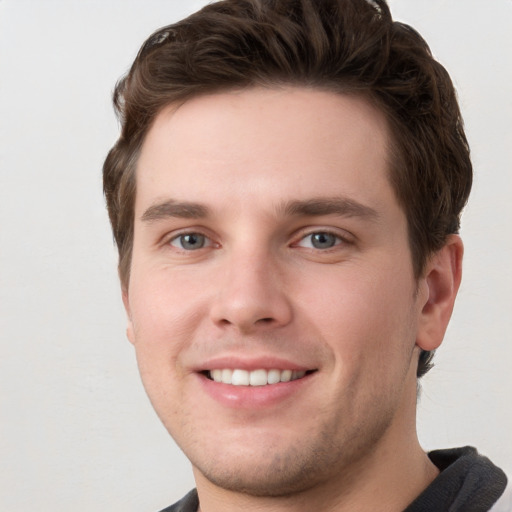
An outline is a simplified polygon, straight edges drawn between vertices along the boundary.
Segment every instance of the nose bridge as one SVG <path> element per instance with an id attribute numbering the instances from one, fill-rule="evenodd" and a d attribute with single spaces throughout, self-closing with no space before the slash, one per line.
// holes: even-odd
<path id="1" fill-rule="evenodd" d="M 254 244 L 247 244 L 242 247 L 233 248 L 226 257 L 223 263 L 224 267 L 220 281 L 217 299 L 212 307 L 212 320 L 220 325 L 229 325 L 245 332 L 272 327 L 283 326 L 291 320 L 291 305 L 287 296 L 283 276 L 279 268 L 278 258 L 267 246 Z"/>

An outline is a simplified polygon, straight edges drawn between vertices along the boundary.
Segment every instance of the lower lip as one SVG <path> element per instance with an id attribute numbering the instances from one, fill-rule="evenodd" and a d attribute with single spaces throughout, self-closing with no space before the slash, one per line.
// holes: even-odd
<path id="1" fill-rule="evenodd" d="M 222 405 L 233 408 L 239 408 L 254 409 L 271 407 L 282 403 L 303 389 L 312 379 L 316 372 L 292 381 L 263 386 L 237 386 L 216 382 L 201 374 L 198 375 L 203 388 L 208 395 Z"/>

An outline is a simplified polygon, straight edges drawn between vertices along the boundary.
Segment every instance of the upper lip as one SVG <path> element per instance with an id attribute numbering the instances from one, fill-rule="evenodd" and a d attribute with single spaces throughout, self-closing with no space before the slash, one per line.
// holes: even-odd
<path id="1" fill-rule="evenodd" d="M 315 369 L 315 367 L 277 357 L 268 356 L 248 358 L 237 356 L 222 356 L 212 358 L 203 362 L 197 367 L 197 371 L 202 371 L 218 369 L 240 369 L 249 371 L 261 369 L 269 370 L 273 369 L 286 370 L 306 371 Z"/>

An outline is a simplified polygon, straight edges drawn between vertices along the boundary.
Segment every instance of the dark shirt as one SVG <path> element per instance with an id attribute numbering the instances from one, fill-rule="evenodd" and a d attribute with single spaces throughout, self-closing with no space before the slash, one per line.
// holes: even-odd
<path id="1" fill-rule="evenodd" d="M 507 479 L 503 471 L 497 467 L 486 457 L 479 455 L 476 449 L 471 447 L 432 451 L 428 454 L 432 462 L 438 467 L 441 472 L 428 488 L 410 505 L 403 512 L 429 512 L 434 511 L 445 512 L 487 512 L 503 493 L 507 484 Z"/>
<path id="2" fill-rule="evenodd" d="M 506 488 L 507 479 L 502 470 L 497 467 L 487 458 L 478 454 L 477 449 L 470 447 L 433 451 L 428 454 L 433 463 L 438 467 L 441 472 L 438 476 L 403 512 L 488 512 Z M 160 512 L 197 512 L 199 505 L 198 495 L 195 489 L 178 502 L 166 508 Z"/>

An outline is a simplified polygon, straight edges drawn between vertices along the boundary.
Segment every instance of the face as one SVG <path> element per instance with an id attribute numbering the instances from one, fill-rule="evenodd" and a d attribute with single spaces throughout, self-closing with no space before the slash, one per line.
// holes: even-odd
<path id="1" fill-rule="evenodd" d="M 157 413 L 193 465 L 196 477 L 225 488 L 262 496 L 296 492 L 344 474 L 406 432 L 414 416 L 416 354 L 415 343 L 423 295 L 413 275 L 405 215 L 398 204 L 387 177 L 387 126 L 383 116 L 362 99 L 302 88 L 256 89 L 199 97 L 161 111 L 147 136 L 138 162 L 133 255 L 130 282 L 123 295 L 129 318 L 128 335 L 135 347 L 143 383 Z"/>

